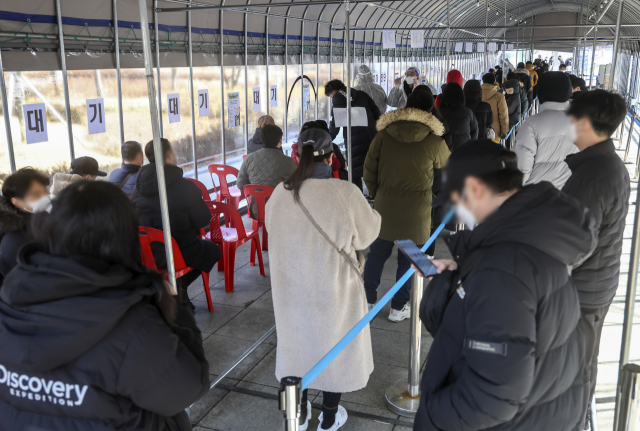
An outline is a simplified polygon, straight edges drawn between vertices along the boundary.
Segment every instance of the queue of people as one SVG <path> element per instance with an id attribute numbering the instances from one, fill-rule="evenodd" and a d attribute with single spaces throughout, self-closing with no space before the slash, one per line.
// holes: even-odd
<path id="1" fill-rule="evenodd" d="M 501 81 L 492 72 L 465 84 L 459 71 L 451 71 L 437 103 L 429 86 L 419 84 L 420 70 L 411 67 L 386 98 L 385 107 L 366 67 L 359 68 L 359 88 L 351 89 L 351 106 L 363 109 L 363 122 L 351 128 L 351 167 L 333 141 L 339 132 L 334 114 L 347 106 L 347 86 L 337 79 L 325 83 L 325 94 L 333 100 L 330 124 L 320 120 L 303 124 L 290 158 L 282 152 L 282 131 L 269 116 L 261 117 L 236 181 L 239 188 L 252 183 L 275 188 L 266 206 L 272 297 L 278 338 L 275 377 L 304 376 L 375 304 L 383 270 L 397 240 L 408 239 L 421 246 L 439 224 L 443 209 L 453 207 L 464 228 L 444 239 L 454 259 L 432 259 L 439 273 L 428 283 L 419 316 L 434 339 L 422 376 L 422 395 L 413 430 L 583 430 L 595 388 L 600 339 L 605 318 L 618 285 L 623 232 L 630 194 L 629 176 L 610 139 L 627 114 L 623 98 L 603 90 L 585 91 L 565 73 L 532 70 L 530 62 Z M 56 173 L 51 180 L 37 170 L 25 167 L 4 180 L 0 202 L 0 344 L 13 347 L 0 350 L 0 399 L 1 429 L 86 429 L 185 430 L 192 428 L 184 409 L 208 391 L 209 369 L 186 288 L 203 272 L 210 272 L 222 253 L 215 243 L 200 236 L 212 219 L 199 187 L 184 177 L 169 140 L 161 139 L 162 154 L 155 154 L 154 145 L 127 141 L 122 148 L 123 164 L 105 181 L 94 181 L 105 174 L 91 156 L 73 160 L 70 174 Z M 318 430 L 335 431 L 347 424 L 348 413 L 340 403 L 343 394 L 365 388 L 374 369 L 371 335 L 368 325 L 302 394 L 299 429 L 305 431 L 313 414 L 308 389 L 321 391 L 323 399 Z M 142 265 L 138 226 L 163 229 L 156 159 L 162 157 L 172 235 L 188 266 L 196 269 L 179 278 L 176 289 Z M 539 113 L 522 121 L 511 150 L 497 144 L 521 118 L 532 88 L 540 102 Z M 393 297 L 388 321 L 396 323 L 411 317 L 409 282 Z M 164 247 L 151 244 L 158 268 L 167 268 Z M 410 268 L 410 261 L 399 252 L 396 281 Z M 363 196 L 363 179 L 373 204 Z M 351 168 L 353 184 L 343 173 Z M 385 114 L 386 105 L 399 108 Z"/>

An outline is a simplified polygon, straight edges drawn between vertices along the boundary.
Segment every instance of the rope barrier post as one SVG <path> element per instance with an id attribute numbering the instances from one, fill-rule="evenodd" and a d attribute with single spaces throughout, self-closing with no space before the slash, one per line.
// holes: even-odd
<path id="1" fill-rule="evenodd" d="M 640 366 L 635 364 L 627 364 L 621 369 L 620 385 L 620 405 L 619 405 L 617 426 L 613 431 L 636 431 L 639 429 L 640 417 Z"/>
<path id="2" fill-rule="evenodd" d="M 299 419 L 301 412 L 302 386 L 302 379 L 297 377 L 286 377 L 281 380 L 279 392 L 279 410 L 284 413 L 283 431 L 298 431 L 299 427 Z"/>
<path id="3" fill-rule="evenodd" d="M 385 393 L 385 399 L 387 407 L 393 412 L 402 416 L 409 417 L 414 417 L 419 407 L 420 399 L 421 333 L 422 326 L 419 316 L 419 309 L 422 298 L 424 286 L 424 278 L 416 271 L 412 277 L 411 310 L 410 351 L 408 378 L 408 384 L 404 382 L 398 383 L 387 389 Z"/>

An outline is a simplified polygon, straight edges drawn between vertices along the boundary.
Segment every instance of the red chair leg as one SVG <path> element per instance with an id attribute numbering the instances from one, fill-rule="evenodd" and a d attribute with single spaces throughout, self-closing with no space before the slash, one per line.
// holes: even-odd
<path id="1" fill-rule="evenodd" d="M 209 284 L 209 273 L 207 272 L 202 271 L 203 286 L 207 300 L 208 307 L 210 312 L 213 312 L 213 308 Z"/>
<path id="2" fill-rule="evenodd" d="M 252 240 L 251 243 L 250 265 L 255 266 L 255 255 L 257 251 L 255 243 Z M 252 228 L 254 232 L 258 229 L 256 220 L 252 220 Z"/>
<path id="3" fill-rule="evenodd" d="M 263 236 L 262 241 L 262 250 L 264 251 L 268 251 L 268 235 L 265 224 L 262 227 L 262 232 Z"/>
<path id="4" fill-rule="evenodd" d="M 259 263 L 260 273 L 264 278 L 265 274 L 263 262 L 262 253 L 258 253 L 258 259 Z M 256 247 L 260 248 L 260 242 L 259 237 L 257 234 L 252 240 L 253 243 L 255 240 L 256 246 Z"/>
<path id="5" fill-rule="evenodd" d="M 225 292 L 234 292 L 234 273 L 235 265 L 236 243 L 234 242 L 232 243 L 225 243 L 226 254 L 225 265 Z"/>

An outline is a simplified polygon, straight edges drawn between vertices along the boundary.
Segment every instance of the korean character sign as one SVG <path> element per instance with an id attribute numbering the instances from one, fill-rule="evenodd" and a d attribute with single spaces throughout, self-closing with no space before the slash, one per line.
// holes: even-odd
<path id="1" fill-rule="evenodd" d="M 86 104 L 88 131 L 90 135 L 95 134 L 102 133 L 106 133 L 106 128 L 104 110 L 104 98 L 98 98 L 96 99 L 87 99 Z"/>
<path id="2" fill-rule="evenodd" d="M 168 94 L 168 107 L 169 123 L 173 123 L 180 122 L 180 102 L 178 93 L 174 93 L 172 94 Z"/>
<path id="3" fill-rule="evenodd" d="M 44 103 L 38 103 L 36 104 L 27 104 L 23 105 L 23 111 L 25 120 L 26 136 L 27 144 L 31 144 L 43 142 L 48 142 L 47 122 L 46 109 Z"/>
<path id="4" fill-rule="evenodd" d="M 210 113 L 209 102 L 209 97 L 208 88 L 203 90 L 198 90 L 198 99 L 199 117 L 208 117 Z"/>
<path id="5" fill-rule="evenodd" d="M 261 94 L 260 87 L 254 87 L 252 92 L 253 96 L 252 98 L 253 100 L 253 111 L 260 111 L 261 98 Z"/>
<path id="6" fill-rule="evenodd" d="M 235 127 L 240 126 L 240 101 L 239 92 L 235 92 L 231 93 L 228 93 L 228 127 L 231 128 Z"/>
<path id="7" fill-rule="evenodd" d="M 277 107 L 278 103 L 277 96 L 277 85 L 271 85 L 270 88 L 270 107 Z"/>

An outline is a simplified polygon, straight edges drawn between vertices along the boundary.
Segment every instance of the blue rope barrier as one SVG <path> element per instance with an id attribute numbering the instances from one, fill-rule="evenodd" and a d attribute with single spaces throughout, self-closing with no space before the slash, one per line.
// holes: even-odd
<path id="1" fill-rule="evenodd" d="M 415 270 L 411 267 L 396 283 L 352 329 L 302 378 L 302 389 L 305 390 L 319 375 L 355 338 L 392 298 L 395 294 L 409 279 L 414 274 Z M 434 241 L 455 213 L 455 209 L 451 209 L 444 218 L 442 222 L 422 248 L 423 254 Z"/>

